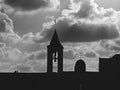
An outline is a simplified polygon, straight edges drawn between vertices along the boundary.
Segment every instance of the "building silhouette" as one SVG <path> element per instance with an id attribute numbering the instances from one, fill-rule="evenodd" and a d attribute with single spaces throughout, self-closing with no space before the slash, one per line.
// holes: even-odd
<path id="1" fill-rule="evenodd" d="M 47 72 L 49 73 L 53 73 L 53 65 L 56 61 L 57 63 L 57 71 L 58 73 L 62 73 L 63 71 L 63 49 L 64 49 L 62 45 L 59 40 L 58 35 L 56 29 L 51 40 L 50 45 L 47 46 Z"/>
<path id="2" fill-rule="evenodd" d="M 116 74 L 120 73 L 120 54 L 117 54 L 112 57 L 110 58 L 100 58 L 99 61 L 99 72 L 104 74 L 109 73 L 111 73 L 113 75 L 118 75 Z"/>

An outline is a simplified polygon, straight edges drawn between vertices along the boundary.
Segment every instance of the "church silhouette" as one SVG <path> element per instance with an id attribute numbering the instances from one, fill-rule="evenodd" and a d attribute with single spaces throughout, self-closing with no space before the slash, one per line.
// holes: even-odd
<path id="1" fill-rule="evenodd" d="M 53 71 L 53 63 L 56 62 L 57 62 L 57 67 L 58 65 L 57 69 L 58 67 L 57 71 L 58 69 L 58 73 L 62 73 L 63 71 L 63 49 L 64 49 L 62 45 L 59 40 L 57 33 L 56 29 L 53 35 L 52 39 L 50 43 L 51 44 L 47 46 L 47 71 L 48 73 L 52 73 Z"/>
<path id="2" fill-rule="evenodd" d="M 42 90 L 40 89 L 46 90 L 50 89 L 51 90 L 118 90 L 120 89 L 119 85 L 120 67 L 120 54 L 117 54 L 111 58 L 100 58 L 99 61 L 99 72 L 86 72 L 86 65 L 83 59 L 82 61 L 81 59 L 77 61 L 74 67 L 74 71 L 68 72 L 63 71 L 63 50 L 64 48 L 62 44 L 61 45 L 56 29 L 53 34 L 53 36 L 50 43 L 47 47 L 47 72 L 45 73 L 20 73 L 17 71 L 16 71 L 13 73 L 0 73 L 0 81 L 2 82 L 1 87 L 2 88 L 7 89 L 5 88 L 9 87 L 9 89 L 16 89 L 16 87 L 23 90 Z M 57 63 L 57 72 L 55 72 L 53 71 L 53 67 L 54 63 Z"/>

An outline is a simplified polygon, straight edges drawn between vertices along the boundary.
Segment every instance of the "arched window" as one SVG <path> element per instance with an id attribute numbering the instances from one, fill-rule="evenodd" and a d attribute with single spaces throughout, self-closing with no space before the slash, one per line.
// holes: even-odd
<path id="1" fill-rule="evenodd" d="M 86 72 L 86 65 L 84 61 L 82 60 L 78 60 L 75 65 L 75 72 L 79 73 L 82 72 Z"/>

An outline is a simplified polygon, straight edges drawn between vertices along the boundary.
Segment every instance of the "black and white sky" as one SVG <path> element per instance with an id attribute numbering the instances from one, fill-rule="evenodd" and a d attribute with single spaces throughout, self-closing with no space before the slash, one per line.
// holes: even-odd
<path id="1" fill-rule="evenodd" d="M 120 11 L 119 0 L 110 0 L 112 1 L 106 0 L 0 0 L 0 72 L 7 72 L 17 70 L 21 72 L 46 72 L 46 63 L 47 65 L 46 58 L 46 46 L 48 45 L 54 31 L 55 27 L 54 19 L 56 19 L 56 26 L 57 30 L 60 40 L 64 46 L 64 70 L 70 71 L 74 69 L 75 62 L 79 59 L 83 59 L 87 65 L 87 71 L 98 71 L 99 57 L 104 57 L 109 58 L 116 54 L 120 53 L 120 16 Z"/>

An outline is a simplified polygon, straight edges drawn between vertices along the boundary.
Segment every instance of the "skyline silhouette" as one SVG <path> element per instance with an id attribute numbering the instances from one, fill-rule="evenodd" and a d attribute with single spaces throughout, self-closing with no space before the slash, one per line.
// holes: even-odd
<path id="1" fill-rule="evenodd" d="M 0 80 L 5 81 L 7 82 L 7 86 L 9 84 L 8 80 L 12 79 L 12 80 L 14 84 L 22 89 L 23 89 L 23 86 L 27 89 L 25 90 L 34 90 L 32 89 L 38 90 L 42 88 L 44 88 L 44 90 L 48 90 L 48 88 L 51 90 L 115 90 L 119 88 L 119 82 L 118 84 L 119 79 L 120 67 L 120 54 L 116 54 L 116 55 L 110 58 L 100 58 L 99 61 L 99 72 L 90 72 L 86 71 L 86 64 L 83 59 L 77 60 L 77 61 L 74 67 L 74 71 L 63 71 L 63 50 L 64 48 L 60 42 L 57 33 L 56 29 L 53 34 L 53 36 L 50 42 L 50 45 L 47 46 L 47 72 L 45 73 L 21 73 L 18 71 L 13 72 L 15 73 L 0 73 Z M 57 65 L 57 72 L 54 72 L 53 69 L 53 65 L 56 61 Z M 26 84 L 26 86 L 24 86 L 25 82 Z M 34 85 L 33 83 L 34 80 Z M 18 84 L 19 83 L 21 84 Z"/>

